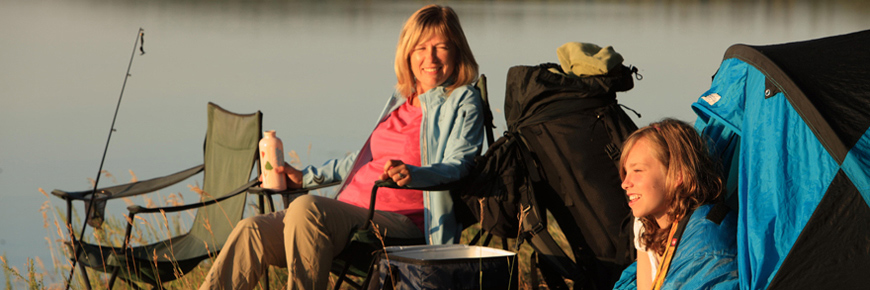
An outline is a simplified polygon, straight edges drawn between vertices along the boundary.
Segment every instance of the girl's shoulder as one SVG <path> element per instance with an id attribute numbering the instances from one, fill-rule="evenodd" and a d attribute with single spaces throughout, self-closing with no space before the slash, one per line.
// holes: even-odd
<path id="1" fill-rule="evenodd" d="M 708 204 L 701 206 L 695 210 L 689 220 L 682 238 L 683 241 L 688 242 L 688 246 L 695 245 L 699 247 L 692 252 L 705 251 L 711 251 L 725 253 L 736 252 L 737 218 L 736 212 L 729 209 L 722 219 L 712 217 L 710 214 L 716 205 Z"/>

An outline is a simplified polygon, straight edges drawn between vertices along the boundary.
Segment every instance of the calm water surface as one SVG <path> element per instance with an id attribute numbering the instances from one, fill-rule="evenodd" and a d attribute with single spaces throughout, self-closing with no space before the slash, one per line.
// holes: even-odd
<path id="1" fill-rule="evenodd" d="M 296 149 L 305 164 L 316 163 L 357 149 L 368 135 L 395 81 L 392 63 L 398 33 L 405 19 L 425 2 L 335 1 L 304 3 L 229 1 L 38 1 L 0 0 L 0 227 L 0 249 L 11 265 L 22 268 L 27 258 L 39 257 L 48 269 L 53 267 L 48 242 L 59 238 L 53 225 L 45 229 L 40 206 L 65 206 L 59 199 L 44 197 L 37 189 L 85 190 L 95 176 L 138 28 L 145 28 L 145 55 L 135 57 L 104 168 L 115 176 L 101 179 L 101 186 L 129 181 L 130 171 L 143 180 L 199 164 L 205 128 L 205 106 L 210 101 L 236 112 L 264 112 L 264 128 L 277 130 L 287 150 Z M 502 109 L 506 71 L 512 66 L 556 62 L 555 48 L 568 41 L 579 41 L 612 46 L 624 56 L 626 64 L 637 66 L 644 77 L 631 92 L 619 94 L 619 101 L 643 114 L 635 120 L 639 126 L 669 116 L 693 122 L 694 115 L 688 105 L 706 90 L 726 48 L 734 43 L 773 44 L 846 33 L 870 28 L 870 5 L 862 1 L 627 1 L 469 2 L 446 3 L 456 8 L 483 73 L 488 74 L 498 128 L 504 129 Z M 190 202 L 197 197 L 184 185 L 161 191 L 161 196 L 181 192 Z M 113 214 L 120 214 L 125 205 L 117 201 Z M 50 222 L 57 214 L 46 210 Z"/>

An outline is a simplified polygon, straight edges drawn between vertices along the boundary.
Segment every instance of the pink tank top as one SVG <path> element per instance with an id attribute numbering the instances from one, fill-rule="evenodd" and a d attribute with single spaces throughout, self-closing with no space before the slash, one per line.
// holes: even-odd
<path id="1" fill-rule="evenodd" d="M 358 170 L 352 179 L 339 196 L 338 200 L 364 208 L 369 208 L 371 191 L 375 181 L 383 174 L 386 162 L 390 160 L 400 160 L 405 164 L 417 166 L 421 166 L 420 133 L 422 114 L 421 108 L 412 106 L 410 102 L 406 102 L 388 116 L 386 120 L 380 123 L 371 135 L 370 146 L 373 159 Z M 422 191 L 401 189 L 381 188 L 378 191 L 376 206 L 377 210 L 392 212 L 402 214 L 410 218 L 422 231 L 424 222 L 423 215 L 423 196 Z"/>

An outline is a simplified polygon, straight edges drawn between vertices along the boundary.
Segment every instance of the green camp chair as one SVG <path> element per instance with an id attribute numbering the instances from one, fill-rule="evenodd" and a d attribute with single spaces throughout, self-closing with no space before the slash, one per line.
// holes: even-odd
<path id="1" fill-rule="evenodd" d="M 380 187 L 401 188 L 391 181 L 378 181 L 372 189 L 368 219 L 363 228 L 357 230 L 346 247 L 333 261 L 331 272 L 337 275 L 338 279 L 333 288 L 337 290 L 345 283 L 356 289 L 361 289 L 369 283 L 370 273 L 374 266 L 374 253 L 386 246 L 420 245 L 426 243 L 425 238 L 413 239 L 396 238 L 385 236 L 381 242 L 370 228 L 371 221 L 374 215 L 374 211 L 377 191 Z M 487 144 L 491 145 L 494 141 L 493 131 L 494 127 L 492 114 L 490 109 L 485 75 L 481 75 L 475 85 L 481 93 L 485 129 Z M 277 192 L 259 188 L 252 189 L 251 193 L 260 195 L 260 213 L 266 212 L 262 197 L 266 195 L 271 211 L 274 211 L 274 204 L 271 199 L 271 195 L 282 195 L 285 209 L 288 205 L 292 195 L 305 194 L 307 191 L 340 184 L 336 182 L 331 184 L 321 185 L 315 188 Z M 451 184 L 443 185 L 418 189 L 422 190 L 445 190 L 451 188 Z M 486 232 L 480 231 L 469 244 L 476 244 Z M 351 277 L 364 277 L 365 281 L 361 284 L 355 282 Z M 483 246 L 488 245 L 492 236 L 487 233 Z M 268 289 L 268 275 L 265 274 L 266 284 Z M 505 239 L 502 245 L 508 245 Z"/>
<path id="2" fill-rule="evenodd" d="M 177 279 L 198 265 L 202 260 L 215 256 L 222 247 L 233 228 L 243 215 L 248 188 L 260 184 L 256 179 L 249 181 L 257 155 L 261 129 L 262 115 L 259 111 L 253 114 L 241 115 L 224 110 L 215 104 L 208 103 L 208 127 L 204 144 L 204 164 L 168 176 L 96 190 L 95 211 L 98 217 L 102 215 L 106 200 L 132 196 L 156 191 L 179 182 L 203 171 L 203 197 L 200 202 L 181 206 L 151 208 L 134 205 L 128 207 L 129 213 L 123 247 L 89 244 L 77 239 L 72 230 L 72 202 L 77 199 L 87 203 L 93 196 L 93 190 L 74 192 L 55 190 L 51 193 L 63 199 L 67 202 L 67 225 L 70 230 L 72 251 L 79 254 L 74 258 L 82 268 L 81 273 L 87 288 L 92 288 L 87 277 L 86 267 L 111 274 L 108 285 L 109 290 L 117 277 L 137 289 L 135 282 L 144 282 L 162 290 L 162 283 Z M 182 211 L 199 207 L 190 231 L 185 234 L 144 246 L 132 247 L 129 243 L 135 215 L 145 213 L 161 213 Z M 88 222 L 93 226 L 99 226 L 99 218 Z"/>

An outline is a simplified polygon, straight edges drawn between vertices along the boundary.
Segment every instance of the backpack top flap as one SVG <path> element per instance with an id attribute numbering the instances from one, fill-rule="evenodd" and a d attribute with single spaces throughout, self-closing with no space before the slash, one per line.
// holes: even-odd
<path id="1" fill-rule="evenodd" d="M 515 66 L 509 69 L 507 80 L 505 102 L 505 112 L 508 129 L 512 131 L 523 126 L 545 121 L 552 117 L 561 115 L 566 112 L 598 108 L 615 102 L 616 92 L 631 90 L 634 84 L 631 75 L 634 70 L 622 65 L 604 75 L 579 77 L 563 74 L 559 65 L 554 63 L 546 63 L 535 66 Z M 556 108 L 547 108 L 547 106 L 560 101 L 572 101 L 570 106 L 565 106 L 565 102 L 561 102 Z"/>

